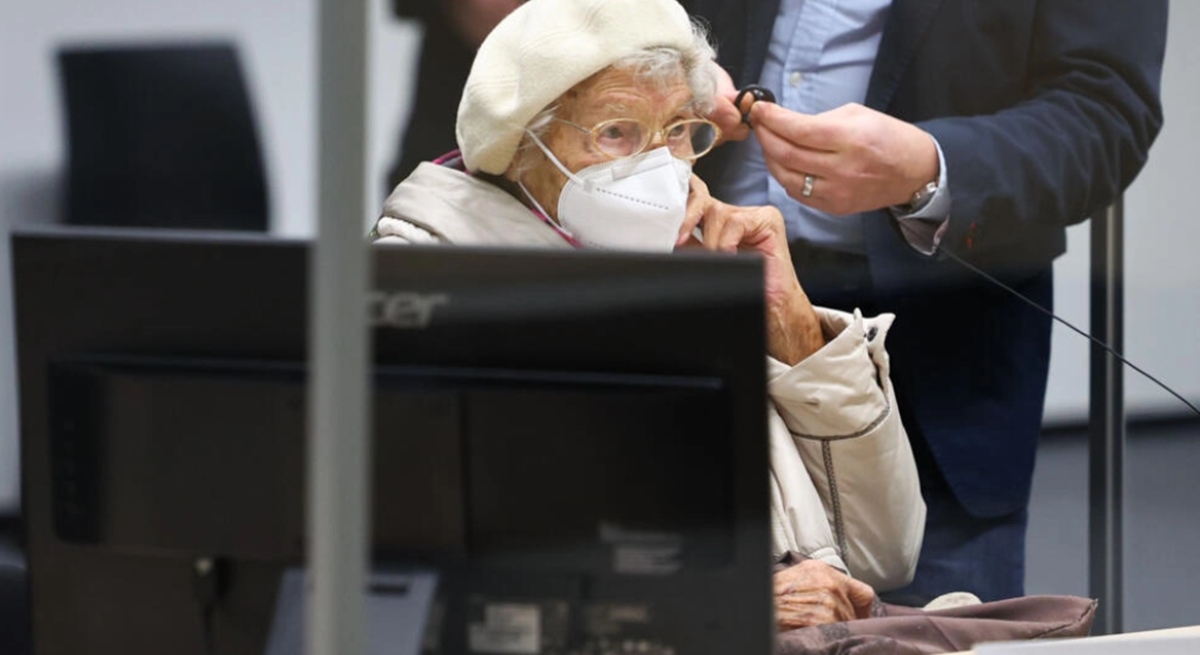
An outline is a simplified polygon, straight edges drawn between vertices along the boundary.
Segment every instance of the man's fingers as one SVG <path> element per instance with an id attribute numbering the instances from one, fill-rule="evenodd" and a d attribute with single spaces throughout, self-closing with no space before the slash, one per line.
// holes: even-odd
<path id="1" fill-rule="evenodd" d="M 756 128 L 756 135 L 761 146 L 768 166 L 804 173 L 826 178 L 834 176 L 839 170 L 839 156 L 835 153 L 799 145 L 765 128 Z"/>
<path id="2" fill-rule="evenodd" d="M 816 116 L 802 114 L 768 103 L 756 103 L 751 112 L 751 119 L 770 174 L 787 190 L 790 197 L 810 207 L 839 214 L 846 213 L 847 175 L 854 176 L 846 160 L 847 139 L 852 128 L 843 114 L 853 113 L 835 111 Z M 811 193 L 805 195 L 809 175 L 813 177 Z"/>
<path id="3" fill-rule="evenodd" d="M 789 197 L 811 208 L 837 215 L 852 213 L 852 209 L 845 204 L 856 197 L 851 190 L 851 184 L 844 175 L 832 162 L 835 156 L 828 153 L 818 153 L 811 157 L 812 150 L 800 155 L 794 147 L 791 151 L 782 151 L 777 158 L 768 153 L 765 159 L 768 171 L 788 193 Z M 811 193 L 805 196 L 808 175 L 813 176 Z"/>
<path id="4" fill-rule="evenodd" d="M 790 168 L 768 158 L 766 162 L 769 173 L 773 176 L 787 192 L 789 196 L 805 204 L 811 204 L 813 196 L 804 197 L 803 192 L 809 172 Z M 818 174 L 814 174 L 814 195 L 816 190 L 815 184 L 823 178 Z"/>
<path id="5" fill-rule="evenodd" d="M 771 174 L 787 192 L 790 197 L 808 206 L 821 210 L 825 210 L 823 199 L 827 197 L 835 181 L 816 173 L 808 173 L 807 171 L 788 168 L 778 162 L 768 158 L 766 162 L 768 170 Z M 807 197 L 802 194 L 806 184 L 806 177 L 810 174 L 814 176 L 813 193 Z"/>
<path id="6" fill-rule="evenodd" d="M 849 128 L 845 121 L 836 113 L 817 115 L 803 114 L 772 103 L 755 103 L 750 112 L 750 123 L 756 130 L 762 128 L 798 146 L 816 150 L 837 151 L 843 149 L 847 142 L 847 133 Z"/>

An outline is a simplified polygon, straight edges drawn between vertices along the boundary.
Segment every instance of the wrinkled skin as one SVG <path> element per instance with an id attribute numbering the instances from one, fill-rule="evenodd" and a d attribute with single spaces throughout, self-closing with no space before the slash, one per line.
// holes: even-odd
<path id="1" fill-rule="evenodd" d="M 869 617 L 876 595 L 870 586 L 854 579 L 819 560 L 806 560 L 774 574 L 774 589 L 777 626 L 781 631 Z"/>
<path id="2" fill-rule="evenodd" d="M 786 364 L 795 365 L 826 344 L 817 315 L 800 285 L 792 265 L 782 215 L 773 207 L 736 207 L 713 199 L 703 181 L 693 175 L 685 220 L 676 247 L 693 247 L 719 252 L 754 251 L 765 257 L 768 353 Z M 635 118 L 650 126 L 663 126 L 682 119 L 695 118 L 692 93 L 682 72 L 670 83 L 662 85 L 646 83 L 629 70 L 608 68 L 579 83 L 555 102 L 556 117 L 588 127 L 613 118 Z M 504 175 L 511 183 L 522 182 L 555 222 L 559 196 L 568 179 L 538 148 L 526 148 Z M 554 120 L 542 141 L 572 173 L 611 158 L 595 148 L 589 133 Z M 697 227 L 703 235 L 699 240 L 692 234 Z M 664 145 L 653 140 L 647 149 Z"/>
<path id="3" fill-rule="evenodd" d="M 931 136 L 916 126 L 858 104 L 848 104 L 816 115 L 802 114 L 769 102 L 754 102 L 744 97 L 742 107 L 734 107 L 737 92 L 728 74 L 721 70 L 716 107 L 707 116 L 721 128 L 724 140 L 744 140 L 752 131 L 742 121 L 742 113 L 748 111 L 754 134 L 762 147 L 769 172 L 796 201 L 815 209 L 839 215 L 861 213 L 910 202 L 915 192 L 938 178 L 940 170 L 936 146 Z M 802 194 L 808 174 L 816 178 L 811 196 Z"/>

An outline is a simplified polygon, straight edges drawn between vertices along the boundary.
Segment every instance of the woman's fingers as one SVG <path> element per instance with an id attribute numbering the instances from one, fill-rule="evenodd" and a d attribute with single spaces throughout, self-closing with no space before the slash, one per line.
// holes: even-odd
<path id="1" fill-rule="evenodd" d="M 855 611 L 855 618 L 868 618 L 871 614 L 872 609 L 876 598 L 876 593 L 870 586 L 860 581 L 852 579 L 848 579 L 847 592 L 847 596 Z"/>
<path id="2" fill-rule="evenodd" d="M 835 588 L 797 592 L 776 597 L 776 610 L 777 622 L 781 629 L 787 630 L 850 620 L 856 618 L 852 605 L 846 597 Z"/>
<path id="3" fill-rule="evenodd" d="M 689 195 L 685 212 L 685 217 L 678 234 L 676 244 L 677 248 L 686 244 L 692 239 L 695 228 L 701 223 L 706 212 L 710 210 L 714 202 L 709 193 L 707 185 L 697 176 L 693 174 L 689 182 Z"/>
<path id="4" fill-rule="evenodd" d="M 737 91 L 730 76 L 723 68 L 717 67 L 718 73 L 718 82 L 713 111 L 708 114 L 708 118 L 716 123 L 721 132 L 721 142 L 743 140 L 749 136 L 750 128 L 743 123 L 740 110 L 734 105 L 733 101 L 736 97 Z"/>
<path id="5" fill-rule="evenodd" d="M 775 574 L 773 578 L 777 621 L 781 629 L 787 630 L 866 617 L 876 594 L 869 586 L 848 576 L 828 565 L 816 560 L 807 560 Z"/>

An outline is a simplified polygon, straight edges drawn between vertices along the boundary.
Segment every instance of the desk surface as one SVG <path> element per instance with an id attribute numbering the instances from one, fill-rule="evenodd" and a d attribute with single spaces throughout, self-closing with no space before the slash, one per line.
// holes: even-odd
<path id="1" fill-rule="evenodd" d="M 1098 642 L 1103 641 L 1118 641 L 1147 638 L 1185 636 L 1191 636 L 1200 637 L 1200 625 L 1187 627 L 1140 632 L 1128 633 L 1124 634 L 1085 638 L 1089 641 L 1094 641 Z M 950 655 L 973 655 L 973 651 L 964 651 Z"/>

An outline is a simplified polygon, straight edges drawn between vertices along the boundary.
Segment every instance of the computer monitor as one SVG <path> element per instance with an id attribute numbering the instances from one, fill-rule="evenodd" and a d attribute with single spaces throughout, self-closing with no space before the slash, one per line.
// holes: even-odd
<path id="1" fill-rule="evenodd" d="M 374 339 L 373 552 L 377 565 L 436 571 L 439 591 L 423 641 L 427 653 L 768 653 L 773 636 L 769 557 L 762 268 L 755 258 L 376 247 L 369 314 Z M 68 231 L 13 236 L 23 474 L 35 654 L 262 654 L 284 570 L 303 565 L 306 372 L 309 243 L 249 236 Z M 489 608 L 515 606 L 535 614 L 535 634 L 514 640 L 488 632 Z M 193 564 L 212 557 L 224 570 L 211 614 L 200 611 Z"/>

